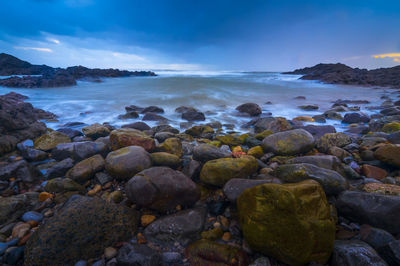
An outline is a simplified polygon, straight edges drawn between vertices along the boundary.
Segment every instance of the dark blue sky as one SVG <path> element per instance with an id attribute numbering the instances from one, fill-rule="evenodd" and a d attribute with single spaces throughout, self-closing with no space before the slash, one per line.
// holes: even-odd
<path id="1" fill-rule="evenodd" d="M 388 0 L 353 0 L 275 1 L 259 0 L 236 1 L 218 0 L 210 1 L 171 0 L 149 1 L 115 0 L 2 0 L 0 12 L 0 50 L 17 56 L 34 63 L 44 63 L 54 66 L 64 66 L 80 64 L 92 67 L 144 68 L 246 70 L 269 70 L 280 71 L 313 65 L 320 62 L 342 62 L 352 66 L 371 68 L 393 66 L 400 63 L 400 40 L 400 1 Z M 373 56 L 382 54 L 389 54 L 378 58 Z"/>

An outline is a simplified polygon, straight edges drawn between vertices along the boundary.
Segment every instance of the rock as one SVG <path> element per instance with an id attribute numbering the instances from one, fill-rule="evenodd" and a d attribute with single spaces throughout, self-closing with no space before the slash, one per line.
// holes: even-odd
<path id="1" fill-rule="evenodd" d="M 367 192 L 381 194 L 387 195 L 391 195 L 400 196 L 400 186 L 399 186 L 392 184 L 372 183 L 368 183 L 364 185 L 363 190 Z"/>
<path id="2" fill-rule="evenodd" d="M 205 121 L 205 116 L 202 112 L 196 111 L 187 111 L 183 113 L 181 118 L 188 121 Z"/>
<path id="3" fill-rule="evenodd" d="M 43 220 L 43 215 L 40 213 L 34 211 L 30 211 L 25 213 L 24 214 L 21 219 L 25 222 L 31 221 L 35 221 L 39 223 Z"/>
<path id="4" fill-rule="evenodd" d="M 85 188 L 74 181 L 68 178 L 62 178 L 58 177 L 60 178 L 55 178 L 48 181 L 44 187 L 45 191 L 52 193 L 76 192 L 80 192 L 78 193 L 83 194 L 87 193 Z"/>
<path id="5" fill-rule="evenodd" d="M 327 133 L 336 133 L 336 130 L 334 126 L 328 125 L 319 126 L 315 125 L 308 125 L 301 128 L 307 131 L 317 140 Z"/>
<path id="6" fill-rule="evenodd" d="M 400 240 L 395 240 L 378 249 L 378 251 L 382 258 L 391 266 L 400 265 Z"/>
<path id="7" fill-rule="evenodd" d="M 155 140 L 150 137 L 144 133 L 138 130 L 126 128 L 120 128 L 122 129 L 113 130 L 110 135 L 110 140 L 112 148 L 114 151 L 124 147 L 131 146 L 139 146 L 143 147 L 147 151 L 151 151 L 155 149 Z"/>
<path id="8" fill-rule="evenodd" d="M 83 131 L 84 135 L 90 138 L 95 139 L 102 137 L 105 137 L 109 135 L 111 131 L 110 130 L 106 125 L 102 125 L 98 123 L 96 123 L 89 126 L 85 127 L 82 128 L 82 133 Z"/>
<path id="9" fill-rule="evenodd" d="M 296 121 L 307 122 L 315 122 L 315 121 L 312 117 L 306 116 L 298 116 L 294 118 L 293 117 L 292 121 Z"/>
<path id="10" fill-rule="evenodd" d="M 160 218 L 153 222 L 145 228 L 144 233 L 145 237 L 149 240 L 163 246 L 170 246 L 177 242 L 185 246 L 189 243 L 194 241 L 200 239 L 200 233 L 203 229 L 206 216 L 206 210 L 201 208 L 196 209 L 191 209 L 183 211 L 167 216 Z"/>
<path id="11" fill-rule="evenodd" d="M 399 157 L 400 151 L 400 146 L 395 145 L 391 144 L 387 144 L 380 147 L 374 152 L 374 157 L 383 162 L 396 167 L 400 167 L 400 155 Z"/>
<path id="12" fill-rule="evenodd" d="M 172 138 L 176 136 L 174 133 L 168 132 L 159 132 L 155 134 L 154 137 L 156 139 L 161 143 L 168 139 L 168 138 Z"/>
<path id="13" fill-rule="evenodd" d="M 331 155 L 310 155 L 312 156 L 307 156 L 297 157 L 290 159 L 286 161 L 286 164 L 299 164 L 303 163 L 312 164 L 318 167 L 327 169 L 332 170 L 337 172 L 343 176 L 345 176 L 345 172 L 342 165 L 341 161 L 336 157 Z"/>
<path id="14" fill-rule="evenodd" d="M 162 255 L 162 260 L 164 265 L 182 265 L 182 257 L 180 253 L 176 252 L 163 252 Z"/>
<path id="15" fill-rule="evenodd" d="M 371 120 L 370 119 L 367 115 L 358 113 L 348 113 L 344 115 L 344 120 L 343 118 L 342 123 L 352 124 L 355 123 L 367 123 Z"/>
<path id="16" fill-rule="evenodd" d="M 242 113 L 246 113 L 250 115 L 251 116 L 257 116 L 261 114 L 262 112 L 261 108 L 258 104 L 252 103 L 246 103 L 241 105 L 237 107 L 236 106 L 236 111 L 237 110 Z"/>
<path id="17" fill-rule="evenodd" d="M 156 153 L 151 153 L 150 155 L 153 167 L 154 166 L 166 166 L 175 169 L 180 165 L 180 158 L 177 156 L 176 155 L 164 152 L 154 152 Z"/>
<path id="18" fill-rule="evenodd" d="M 36 231 L 33 234 L 28 241 L 25 248 L 25 265 L 53 265 L 57 264 L 61 265 L 74 263 L 81 259 L 87 259 L 97 257 L 103 254 L 105 248 L 113 245 L 120 241 L 127 240 L 135 234 L 137 218 L 135 212 L 120 205 L 116 205 L 104 201 L 100 199 L 80 196 L 73 196 L 63 207 L 60 211 L 50 218 Z M 64 238 L 66 234 L 69 238 Z"/>
<path id="19" fill-rule="evenodd" d="M 373 178 L 378 180 L 382 180 L 383 179 L 387 176 L 387 172 L 383 169 L 378 167 L 366 164 L 364 164 L 363 166 L 362 164 L 361 170 L 364 176 L 365 176 L 368 178 Z"/>
<path id="20" fill-rule="evenodd" d="M 122 148 L 109 153 L 106 158 L 105 163 L 105 167 L 108 173 L 112 176 L 117 179 L 128 179 L 130 178 L 139 172 L 150 167 L 151 165 L 151 158 L 144 148 L 137 146 L 127 146 L 129 147 Z"/>
<path id="21" fill-rule="evenodd" d="M 157 146 L 157 150 L 160 151 L 170 153 L 175 155 L 179 157 L 180 158 L 183 154 L 182 144 L 179 138 L 168 138 L 161 144 Z"/>
<path id="22" fill-rule="evenodd" d="M 327 195 L 336 195 L 348 188 L 348 183 L 346 179 L 337 172 L 327 169 L 318 167 L 314 165 L 306 163 L 299 164 L 286 164 L 278 166 L 272 174 L 285 182 L 289 182 L 291 183 L 298 182 L 309 179 L 312 179 L 320 183 L 324 190 Z"/>
<path id="23" fill-rule="evenodd" d="M 385 124 L 382 129 L 383 132 L 390 134 L 395 132 L 400 131 L 400 122 L 390 122 L 392 123 Z"/>
<path id="24" fill-rule="evenodd" d="M 200 176 L 201 181 L 207 184 L 218 186 L 222 187 L 225 183 L 231 179 L 236 178 L 246 178 L 250 176 L 255 173 L 258 169 L 258 165 L 257 161 L 254 157 L 250 156 L 244 156 L 240 158 L 223 158 L 209 161 L 205 163 L 201 171 Z"/>
<path id="25" fill-rule="evenodd" d="M 205 144 L 201 144 L 196 146 L 195 146 L 193 150 L 193 159 L 204 163 L 205 162 L 216 159 L 222 158 L 226 158 L 231 156 L 231 154 L 224 151 L 220 149 L 213 145 Z"/>
<path id="26" fill-rule="evenodd" d="M 338 120 L 342 120 L 343 118 L 341 114 L 333 110 L 328 110 L 323 113 L 323 114 L 327 119 Z"/>
<path id="27" fill-rule="evenodd" d="M 44 150 L 44 151 L 48 151 L 56 147 L 58 144 L 63 143 L 67 143 L 71 142 L 71 139 L 67 136 L 57 131 L 53 131 L 48 133 L 41 136 L 35 140 L 34 145 L 35 149 Z"/>
<path id="28" fill-rule="evenodd" d="M 78 136 L 82 136 L 84 134 L 81 131 L 74 129 L 66 127 L 61 128 L 57 129 L 57 131 L 62 133 L 66 135 L 70 138 L 73 139 L 73 138 Z"/>
<path id="29" fill-rule="evenodd" d="M 32 183 L 39 180 L 39 179 L 41 175 L 39 171 L 33 166 L 24 160 L 20 160 L 15 162 L 9 163 L 0 164 L 0 180 L 6 181 L 10 178 L 16 178 L 22 180 L 23 182 Z"/>
<path id="30" fill-rule="evenodd" d="M 168 119 L 160 115 L 153 113 L 147 113 L 143 116 L 142 120 L 145 121 L 155 121 L 164 122 L 168 121 Z"/>
<path id="31" fill-rule="evenodd" d="M 44 175 L 45 175 L 46 179 L 49 179 L 57 177 L 62 177 L 66 174 L 68 170 L 74 166 L 74 162 L 71 158 L 67 158 L 53 165 L 51 168 L 47 169 L 47 170 Z"/>
<path id="32" fill-rule="evenodd" d="M 351 266 L 366 265 L 370 265 L 385 266 L 387 265 L 378 254 L 374 249 L 364 242 L 357 240 L 350 240 L 346 241 L 340 240 L 336 240 L 334 244 L 334 249 L 332 255 L 330 265 L 337 266 L 347 265 Z"/>
<path id="33" fill-rule="evenodd" d="M 128 112 L 124 113 L 126 114 L 120 115 L 119 114 L 118 119 L 131 119 L 138 118 L 139 116 L 138 112 L 134 111 L 130 111 Z"/>
<path id="34" fill-rule="evenodd" d="M 145 123 L 143 122 L 138 121 L 140 122 L 137 122 L 123 125 L 122 128 L 129 128 L 138 130 L 143 131 L 152 129 Z"/>
<path id="35" fill-rule="evenodd" d="M 276 258 L 285 263 L 292 265 L 303 265 L 313 261 L 324 265 L 328 260 L 332 251 L 335 234 L 335 224 L 334 220 L 331 216 L 330 207 L 321 186 L 316 182 L 311 180 L 307 180 L 296 184 L 263 184 L 246 190 L 238 197 L 237 204 L 240 223 L 244 237 L 252 250 L 260 252 Z"/>
<path id="36" fill-rule="evenodd" d="M 117 261 L 117 265 L 124 266 L 136 265 L 145 266 L 156 266 L 161 265 L 161 261 L 162 259 L 160 254 L 154 250 L 145 245 L 135 244 L 125 244 L 118 250 Z"/>
<path id="37" fill-rule="evenodd" d="M 82 161 L 78 163 L 72 168 L 67 172 L 66 177 L 71 179 L 77 182 L 82 184 L 88 180 L 94 177 L 95 174 L 103 170 L 105 166 L 105 162 L 102 156 L 100 155 L 96 155 Z"/>
<path id="38" fill-rule="evenodd" d="M 178 107 L 175 110 L 175 112 L 180 113 L 184 113 L 189 111 L 193 111 L 194 112 L 198 111 L 198 110 L 192 107 L 182 106 Z"/>
<path id="39" fill-rule="evenodd" d="M 387 139 L 390 143 L 395 144 L 400 144 L 400 131 L 397 131 L 387 136 Z"/>
<path id="40" fill-rule="evenodd" d="M 301 153 L 305 153 L 311 150 L 314 146 L 314 139 L 312 135 L 306 131 L 302 129 L 297 129 L 281 132 L 276 133 L 266 137 L 262 142 L 262 146 L 265 152 L 272 152 L 278 155 L 293 155 Z"/>
<path id="41" fill-rule="evenodd" d="M 327 153 L 331 147 L 335 146 L 341 148 L 347 145 L 352 143 L 352 140 L 350 136 L 340 132 L 337 133 L 329 133 L 325 134 L 316 142 L 316 146 L 318 150 L 322 152 Z"/>
<path id="42" fill-rule="evenodd" d="M 375 227 L 384 229 L 393 234 L 400 233 L 400 197 L 396 196 L 385 195 L 354 191 L 344 191 L 339 196 L 336 203 L 336 206 L 340 215 L 352 221 L 369 224 Z"/>
<path id="43" fill-rule="evenodd" d="M 209 127 L 211 126 L 197 125 L 199 126 L 195 126 L 186 130 L 185 133 L 194 137 L 209 138 L 210 138 L 213 136 L 214 132 L 213 128 Z"/>
<path id="44" fill-rule="evenodd" d="M 273 118 L 275 117 L 265 117 L 267 118 L 262 118 L 258 119 L 254 125 L 254 129 L 256 133 L 259 133 L 268 130 L 272 131 L 274 133 L 282 131 L 284 131 L 292 129 L 292 127 L 290 124 L 285 118 L 279 117 Z"/>
<path id="45" fill-rule="evenodd" d="M 184 254 L 189 261 L 190 265 L 197 265 L 201 266 L 212 265 L 226 265 L 245 266 L 249 264 L 249 260 L 246 253 L 242 250 L 236 247 L 224 244 L 221 244 L 207 240 L 200 240 L 190 244 L 186 249 Z"/>
<path id="46" fill-rule="evenodd" d="M 149 106 L 145 108 L 141 111 L 141 114 L 152 113 L 164 113 L 164 110 L 162 108 L 155 106 Z"/>
<path id="47" fill-rule="evenodd" d="M 102 142 L 98 141 L 94 142 L 90 141 L 86 141 L 84 142 L 77 142 L 60 144 L 55 147 L 52 151 L 52 158 L 53 158 L 59 161 L 69 158 L 71 158 L 76 161 L 80 161 L 84 159 L 88 158 L 97 154 L 100 154 L 104 156 L 108 153 L 108 147 Z"/>
<path id="48" fill-rule="evenodd" d="M 48 154 L 46 152 L 39 150 L 29 148 L 25 148 L 20 151 L 22 157 L 28 161 L 33 162 L 38 161 L 42 161 L 48 158 Z"/>
<path id="49" fill-rule="evenodd" d="M 317 105 L 302 105 L 297 107 L 303 110 L 309 111 L 318 110 L 319 108 L 319 106 Z"/>
<path id="50" fill-rule="evenodd" d="M 162 212 L 166 212 L 173 209 L 178 205 L 185 206 L 192 206 L 200 197 L 200 192 L 195 183 L 182 173 L 166 167 L 152 167 L 137 174 L 127 182 L 125 189 L 128 198 L 139 206 L 153 209 Z"/>
<path id="51" fill-rule="evenodd" d="M 182 172 L 191 179 L 195 179 L 199 177 L 201 169 L 201 163 L 195 160 L 190 160 L 188 163 L 184 164 L 184 168 L 183 168 Z"/>
<path id="52" fill-rule="evenodd" d="M 326 123 L 326 119 L 324 115 L 315 115 L 311 118 L 313 118 L 315 122 L 320 123 Z"/>
<path id="53" fill-rule="evenodd" d="M 247 153 L 247 154 L 252 156 L 258 159 L 260 159 L 264 154 L 264 152 L 261 146 L 255 146 L 251 148 L 250 148 Z"/>
<path id="54" fill-rule="evenodd" d="M 38 193 L 34 192 L 28 192 L 26 193 L 12 196 L 8 197 L 0 197 L 0 224 L 4 224 L 12 221 L 20 217 L 24 213 L 29 210 L 32 209 L 39 203 L 38 198 Z"/>
<path id="55" fill-rule="evenodd" d="M 23 246 L 21 247 L 13 247 L 7 250 L 5 254 L 4 255 L 3 261 L 8 265 L 17 265 L 18 261 L 23 258 L 24 251 L 24 247 Z"/>
<path id="56" fill-rule="evenodd" d="M 233 203 L 235 203 L 237 199 L 241 194 L 244 190 L 257 186 L 261 184 L 270 183 L 274 183 L 270 181 L 272 180 L 263 180 L 236 178 L 230 180 L 224 185 L 223 190 L 224 195 Z"/>
<path id="57" fill-rule="evenodd" d="M 360 230 L 360 234 L 361 240 L 362 240 L 370 245 L 376 250 L 395 240 L 395 238 L 389 233 L 384 230 L 377 228 L 372 227 L 368 225 L 365 224 L 361 226 Z"/>

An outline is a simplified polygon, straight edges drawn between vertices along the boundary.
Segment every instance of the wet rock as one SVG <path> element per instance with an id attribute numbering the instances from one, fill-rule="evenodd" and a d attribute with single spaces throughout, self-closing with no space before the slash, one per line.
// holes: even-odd
<path id="1" fill-rule="evenodd" d="M 117 150 L 124 147 L 131 146 L 139 146 L 143 147 L 147 151 L 151 151 L 155 149 L 155 142 L 152 138 L 141 131 L 133 129 L 125 128 L 120 128 L 122 129 L 113 130 L 110 135 L 110 142 L 113 150 Z"/>
<path id="2" fill-rule="evenodd" d="M 24 252 L 24 248 L 23 246 L 21 247 L 12 247 L 6 251 L 5 255 L 4 253 L 3 261 L 8 265 L 17 265 L 18 262 L 23 258 Z"/>
<path id="3" fill-rule="evenodd" d="M 306 163 L 299 164 L 286 164 L 278 166 L 272 174 L 285 182 L 291 182 L 289 183 L 304 181 L 302 180 L 312 179 L 320 183 L 324 190 L 327 195 L 336 195 L 348 188 L 348 183 L 346 179 L 337 172 L 332 170 L 327 169 L 318 167 L 314 165 Z"/>
<path id="4" fill-rule="evenodd" d="M 191 206 L 200 198 L 200 192 L 195 183 L 182 173 L 166 167 L 152 167 L 137 174 L 127 182 L 125 189 L 128 198 L 139 206 L 153 209 L 162 212 L 166 212 L 173 209 L 178 205 L 185 206 Z"/>
<path id="5" fill-rule="evenodd" d="M 314 146 L 314 139 L 312 135 L 308 132 L 302 129 L 297 129 L 281 132 L 276 133 L 266 137 L 262 142 L 262 146 L 265 152 L 272 152 L 278 155 L 293 155 L 301 153 L 305 153 L 311 150 Z"/>
<path id="6" fill-rule="evenodd" d="M 378 251 L 382 258 L 391 266 L 400 265 L 400 240 L 395 240 L 378 249 Z"/>
<path id="7" fill-rule="evenodd" d="M 144 233 L 145 237 L 149 240 L 157 243 L 163 246 L 169 246 L 173 245 L 176 241 L 185 246 L 189 243 L 194 241 L 200 239 L 200 233 L 203 229 L 205 221 L 206 215 L 206 210 L 201 208 L 196 209 L 191 209 L 179 212 L 178 213 L 160 218 L 153 222 L 145 228 Z"/>
<path id="8" fill-rule="evenodd" d="M 388 144 L 378 148 L 374 153 L 375 158 L 383 162 L 396 167 L 400 167 L 400 155 L 399 157 L 400 151 L 400 146 L 397 146 L 392 144 Z"/>
<path id="9" fill-rule="evenodd" d="M 383 169 L 378 167 L 366 164 L 365 164 L 361 166 L 361 171 L 365 177 L 366 176 L 368 178 L 373 178 L 378 180 L 382 180 L 383 179 L 387 176 L 387 172 Z"/>
<path id="10" fill-rule="evenodd" d="M 122 128 L 127 128 L 136 129 L 141 131 L 150 130 L 151 128 L 146 123 L 142 122 L 139 121 L 139 122 L 132 123 L 123 125 Z"/>
<path id="11" fill-rule="evenodd" d="M 390 143 L 395 144 L 400 144 L 400 131 L 397 131 L 387 136 L 387 139 Z"/>
<path id="12" fill-rule="evenodd" d="M 324 115 L 315 115 L 311 118 L 313 118 L 315 122 L 322 123 L 326 123 L 326 119 Z"/>
<path id="13" fill-rule="evenodd" d="M 30 211 L 25 213 L 24 214 L 21 218 L 24 222 L 33 221 L 35 221 L 39 223 L 43 220 L 43 215 L 40 213 L 34 211 Z"/>
<path id="14" fill-rule="evenodd" d="M 152 249 L 145 245 L 135 244 L 124 244 L 118 251 L 117 259 L 118 265 L 125 266 L 137 265 L 146 266 L 157 266 L 161 264 L 162 259 L 160 254 L 156 251 Z"/>
<path id="15" fill-rule="evenodd" d="M 28 183 L 32 183 L 39 180 L 39 179 L 41 175 L 39 171 L 33 166 L 26 161 L 24 160 L 20 160 L 15 162 L 10 163 L 6 163 L 0 164 L 0 180 L 6 181 L 10 178 L 16 178 Z"/>
<path id="16" fill-rule="evenodd" d="M 155 121 L 164 122 L 168 121 L 168 119 L 162 116 L 155 113 L 147 113 L 143 116 L 142 120 L 145 121 Z"/>
<path id="17" fill-rule="evenodd" d="M 342 123 L 352 124 L 355 123 L 367 123 L 371 120 L 370 119 L 367 115 L 358 113 L 348 113 L 344 115 L 344 120 L 343 118 Z"/>
<path id="18" fill-rule="evenodd" d="M 292 129 L 292 128 L 291 124 L 284 118 L 280 117 L 273 118 L 275 117 L 268 117 L 264 118 L 261 118 L 256 121 L 254 125 L 254 129 L 257 134 L 266 130 L 269 130 L 275 133 L 277 132 L 284 131 Z"/>
<path id="19" fill-rule="evenodd" d="M 151 159 L 149 154 L 142 147 L 136 146 L 129 146 L 114 151 L 108 154 L 105 161 L 105 167 L 108 173 L 112 176 L 117 179 L 129 179 L 137 173 L 151 166 Z"/>
<path id="20" fill-rule="evenodd" d="M 365 184 L 363 188 L 364 191 L 372 193 L 388 195 L 400 196 L 400 186 L 399 186 L 392 184 L 387 184 L 377 183 L 380 182 L 375 180 L 375 179 L 371 179 L 370 183 Z"/>
<path id="21" fill-rule="evenodd" d="M 308 125 L 301 128 L 309 132 L 316 140 L 318 139 L 327 133 L 336 133 L 336 130 L 334 126 L 328 125 L 319 126 L 315 125 Z"/>
<path id="22" fill-rule="evenodd" d="M 213 136 L 214 132 L 213 128 L 209 127 L 211 126 L 197 125 L 199 126 L 195 126 L 186 130 L 185 133 L 190 135 L 194 137 L 209 138 L 210 138 Z"/>
<path id="23" fill-rule="evenodd" d="M 82 161 L 78 163 L 72 168 L 67 172 L 66 177 L 71 179 L 81 184 L 94 177 L 95 174 L 103 170 L 105 166 L 105 162 L 102 156 L 100 155 L 96 155 Z"/>
<path id="24" fill-rule="evenodd" d="M 141 111 L 141 114 L 152 113 L 164 113 L 164 110 L 162 108 L 155 106 L 149 106 L 145 108 Z"/>
<path id="25" fill-rule="evenodd" d="M 38 198 L 38 193 L 34 192 L 28 192 L 26 193 L 8 197 L 0 197 L 0 224 L 4 224 L 12 221 L 19 217 L 28 210 L 32 209 L 39 203 Z"/>
<path id="26" fill-rule="evenodd" d="M 46 192 L 55 193 L 76 192 L 82 194 L 86 193 L 86 189 L 85 188 L 74 181 L 68 178 L 64 178 L 58 177 L 59 178 L 55 178 L 48 181 L 47 182 L 44 188 Z"/>
<path id="27" fill-rule="evenodd" d="M 244 190 L 257 186 L 261 184 L 270 183 L 274 183 L 273 180 L 261 180 L 251 179 L 235 178 L 230 180 L 224 185 L 223 190 L 224 195 L 233 203 L 235 203 L 237 199 Z"/>
<path id="28" fill-rule="evenodd" d="M 319 108 L 319 106 L 317 105 L 302 105 L 297 107 L 303 110 L 309 111 L 318 110 Z"/>
<path id="29" fill-rule="evenodd" d="M 321 187 L 316 181 L 308 180 L 300 183 L 279 185 L 280 184 L 264 184 L 245 190 L 239 197 L 237 202 L 240 224 L 245 238 L 252 250 L 260 252 L 276 258 L 283 262 L 292 265 L 303 265 L 313 261 L 324 265 L 329 259 L 333 246 L 333 242 L 335 238 L 335 224 L 334 220 L 331 216 L 329 204 Z"/>
<path id="30" fill-rule="evenodd" d="M 70 159 L 72 158 L 67 158 L 55 164 L 45 172 L 44 177 L 45 175 L 46 179 L 49 179 L 57 177 L 62 177 L 66 174 L 68 170 L 74 166 L 74 160 Z"/>
<path id="31" fill-rule="evenodd" d="M 71 264 L 81 259 L 87 259 L 97 257 L 101 255 L 106 247 L 111 246 L 121 241 L 127 240 L 135 234 L 137 217 L 135 212 L 120 205 L 116 205 L 104 201 L 100 199 L 80 196 L 73 196 L 62 208 L 60 211 L 50 218 L 31 236 L 26 245 L 25 252 L 25 265 L 40 265 Z M 68 234 L 68 238 L 64 237 Z"/>
<path id="32" fill-rule="evenodd" d="M 85 127 L 82 128 L 82 133 L 83 131 L 84 135 L 90 138 L 95 139 L 102 137 L 105 137 L 109 135 L 111 131 L 106 125 L 102 125 L 98 123 L 96 123 L 89 126 Z"/>
<path id="33" fill-rule="evenodd" d="M 341 240 L 336 240 L 335 242 L 331 260 L 330 264 L 334 266 L 338 266 L 347 265 L 351 266 L 366 265 L 370 265 L 385 266 L 387 265 L 378 254 L 375 250 L 366 243 L 359 240 L 351 240 L 347 241 Z"/>
<path id="34" fill-rule="evenodd" d="M 246 253 L 242 250 L 236 247 L 224 244 L 221 244 L 207 240 L 200 240 L 191 244 L 186 248 L 185 253 L 186 258 L 188 258 L 190 265 L 197 265 L 201 266 L 210 265 L 226 265 L 245 266 L 249 264 L 249 260 Z"/>
<path id="35" fill-rule="evenodd" d="M 66 135 L 70 138 L 73 139 L 73 138 L 78 136 L 82 136 L 84 134 L 81 131 L 74 129 L 66 127 L 62 128 L 57 129 L 57 131 L 62 133 Z"/>
<path id="36" fill-rule="evenodd" d="M 155 134 L 154 137 L 155 138 L 161 143 L 165 141 L 166 139 L 175 137 L 176 135 L 174 133 L 168 132 L 159 132 Z"/>
<path id="37" fill-rule="evenodd" d="M 204 113 L 197 111 L 187 111 L 183 113 L 182 114 L 181 118 L 188 121 L 205 121 L 205 117 Z"/>
<path id="38" fill-rule="evenodd" d="M 345 191 L 339 195 L 336 204 L 336 206 L 340 215 L 352 221 L 369 224 L 375 227 L 384 229 L 391 233 L 400 233 L 400 197 L 396 196 L 385 195 L 354 191 Z"/>
<path id="39" fill-rule="evenodd" d="M 205 162 L 216 159 L 222 158 L 226 158 L 231 156 L 231 154 L 224 151 L 220 149 L 213 145 L 205 144 L 201 144 L 196 146 L 195 146 L 193 150 L 193 159 L 201 162 Z"/>
<path id="40" fill-rule="evenodd" d="M 223 158 L 209 161 L 205 163 L 202 169 L 200 174 L 200 178 L 204 183 L 221 187 L 227 182 L 231 179 L 236 178 L 246 178 L 250 176 L 255 173 L 258 169 L 258 165 L 257 161 L 254 157 L 250 156 L 244 156 L 240 158 Z"/>
<path id="41" fill-rule="evenodd" d="M 400 131 L 400 122 L 390 122 L 392 123 L 388 123 L 383 126 L 382 131 L 386 133 L 391 134 L 395 132 Z"/>
<path id="42" fill-rule="evenodd" d="M 330 155 L 310 155 L 312 156 L 307 156 L 297 157 L 290 159 L 285 162 L 288 164 L 296 164 L 303 163 L 312 164 L 318 167 L 327 169 L 335 171 L 339 173 L 343 176 L 345 176 L 345 173 L 341 162 L 337 157 Z"/>
<path id="43" fill-rule="evenodd" d="M 35 140 L 34 145 L 35 149 L 44 150 L 44 151 L 48 151 L 56 147 L 58 144 L 63 143 L 68 143 L 72 141 L 69 137 L 62 133 L 57 131 L 53 131 L 48 133 L 41 136 Z"/>
<path id="44" fill-rule="evenodd" d="M 350 136 L 340 132 L 338 133 L 329 133 L 325 134 L 316 142 L 316 146 L 319 151 L 326 153 L 328 152 L 330 148 L 335 146 L 341 148 L 347 145 L 352 143 L 352 140 Z"/>
<path id="45" fill-rule="evenodd" d="M 55 147 L 52 151 L 52 158 L 59 160 L 63 160 L 67 158 L 71 158 L 76 161 L 80 161 L 84 159 L 88 158 L 96 154 L 105 155 L 108 151 L 107 145 L 102 142 L 98 141 L 94 142 L 90 141 L 84 142 L 77 142 L 60 144 Z"/>
<path id="46" fill-rule="evenodd" d="M 180 165 L 180 158 L 177 156 L 176 155 L 164 152 L 156 152 L 150 154 L 153 167 L 154 166 L 166 166 L 175 169 Z"/>
<path id="47" fill-rule="evenodd" d="M 139 114 L 135 111 L 131 111 L 129 112 L 124 113 L 126 114 L 120 115 L 119 114 L 118 119 L 131 119 L 138 118 L 139 116 Z"/>
<path id="48" fill-rule="evenodd" d="M 198 110 L 192 107 L 182 106 L 178 107 L 175 110 L 175 112 L 180 113 L 184 113 L 189 111 L 193 111 L 194 112 L 198 111 Z"/>
<path id="49" fill-rule="evenodd" d="M 102 172 L 99 172 L 95 174 L 95 180 L 102 186 L 103 186 L 109 182 L 110 182 L 114 179 L 111 176 L 106 173 Z"/>
<path id="50" fill-rule="evenodd" d="M 251 116 L 257 116 L 261 114 L 262 112 L 261 108 L 258 104 L 252 103 L 246 103 L 236 107 L 236 110 L 242 113 L 246 113 Z"/>
<path id="51" fill-rule="evenodd" d="M 160 151 L 170 153 L 175 155 L 179 157 L 180 158 L 183 154 L 183 150 L 181 140 L 178 138 L 168 138 L 161 144 L 157 146 L 157 150 Z"/>
<path id="52" fill-rule="evenodd" d="M 382 247 L 391 242 L 395 240 L 395 239 L 391 234 L 384 230 L 377 228 L 372 227 L 368 225 L 365 224 L 361 226 L 360 230 L 360 234 L 361 240 L 362 240 L 367 243 L 372 247 L 377 250 L 378 248 Z"/>
<path id="53" fill-rule="evenodd" d="M 201 169 L 201 163 L 195 160 L 190 160 L 189 162 L 185 164 L 183 169 L 182 172 L 187 176 L 192 179 L 195 179 L 199 177 Z"/>

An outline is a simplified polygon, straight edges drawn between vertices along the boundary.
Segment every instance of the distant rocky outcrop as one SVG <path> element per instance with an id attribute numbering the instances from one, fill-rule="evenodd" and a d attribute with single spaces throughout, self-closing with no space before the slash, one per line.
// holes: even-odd
<path id="1" fill-rule="evenodd" d="M 283 74 L 297 74 L 304 75 L 299 79 L 308 80 L 319 80 L 325 83 L 336 84 L 358 85 L 375 86 L 400 87 L 400 66 L 389 68 L 381 68 L 372 70 L 353 68 L 337 62 L 337 64 L 318 64 L 314 66 L 301 69 L 297 69 L 291 72 L 286 72 Z"/>
<path id="2" fill-rule="evenodd" d="M 130 71 L 114 69 L 92 69 L 81 66 L 77 66 L 69 67 L 65 69 L 61 68 L 55 68 L 45 65 L 34 65 L 28 62 L 19 59 L 11 55 L 3 53 L 0 53 L 0 76 L 13 76 L 5 79 L 0 79 L 0 86 L 11 87 L 29 88 L 46 87 L 52 87 L 71 86 L 76 85 L 78 79 L 83 79 L 96 80 L 103 77 L 117 77 L 140 76 L 155 76 L 156 74 L 150 71 Z M 11 75 L 24 75 L 23 77 Z"/>

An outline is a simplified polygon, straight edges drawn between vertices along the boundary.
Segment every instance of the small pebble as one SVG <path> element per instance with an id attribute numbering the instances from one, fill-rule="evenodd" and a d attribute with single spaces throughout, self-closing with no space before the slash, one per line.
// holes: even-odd
<path id="1" fill-rule="evenodd" d="M 92 190 L 88 191 L 88 196 L 93 196 L 97 194 L 97 193 L 101 191 L 102 188 L 101 185 L 97 184 Z"/>
<path id="2" fill-rule="evenodd" d="M 225 232 L 222 237 L 223 240 L 225 241 L 229 241 L 231 238 L 231 234 L 229 232 Z"/>
<path id="3" fill-rule="evenodd" d="M 46 201 L 47 199 L 51 199 L 53 198 L 53 194 L 46 192 L 41 192 L 39 195 L 39 201 L 42 202 Z"/>
<path id="4" fill-rule="evenodd" d="M 33 211 L 28 211 L 30 212 L 26 212 L 22 217 L 22 220 L 26 222 L 31 220 L 35 221 L 39 223 L 42 221 L 43 217 L 44 216 L 40 213 Z"/>
<path id="5" fill-rule="evenodd" d="M 30 224 L 26 223 L 19 223 L 13 228 L 12 233 L 12 237 L 15 238 L 22 238 L 28 233 L 31 228 Z"/>
<path id="6" fill-rule="evenodd" d="M 141 224 L 144 228 L 145 227 L 154 221 L 157 218 L 153 215 L 142 215 L 141 218 Z"/>
<path id="7" fill-rule="evenodd" d="M 106 259 L 108 260 L 116 256 L 118 251 L 115 248 L 111 247 L 107 247 L 106 249 L 105 247 L 104 254 Z"/>

